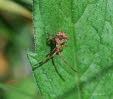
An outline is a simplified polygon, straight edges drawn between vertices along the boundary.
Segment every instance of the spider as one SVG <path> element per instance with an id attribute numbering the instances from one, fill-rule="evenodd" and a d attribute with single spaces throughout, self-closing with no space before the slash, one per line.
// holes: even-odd
<path id="1" fill-rule="evenodd" d="M 54 45 L 55 43 L 55 48 L 53 48 L 53 50 L 48 54 L 46 55 L 50 55 L 48 58 L 34 65 L 37 66 L 32 70 L 34 70 L 40 66 L 42 64 L 48 61 L 56 55 L 59 55 L 62 60 L 63 60 L 66 65 L 70 67 L 73 71 L 78 72 L 68 64 L 62 56 L 61 53 L 62 49 L 61 51 L 62 46 L 66 46 L 65 43 L 68 39 L 69 41 L 69 38 L 67 37 L 65 32 L 61 31 L 60 33 L 59 31 L 57 35 L 56 33 L 56 36 L 48 40 L 50 40 Z"/>

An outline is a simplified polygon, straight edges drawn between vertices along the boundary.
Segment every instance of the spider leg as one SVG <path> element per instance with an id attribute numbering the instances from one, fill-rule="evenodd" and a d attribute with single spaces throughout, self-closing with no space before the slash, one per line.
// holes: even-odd
<path id="1" fill-rule="evenodd" d="M 58 54 L 60 57 L 68 67 L 70 67 L 73 71 L 78 72 L 68 64 L 59 52 Z"/>
<path id="2" fill-rule="evenodd" d="M 46 59 L 42 61 L 37 64 L 34 65 L 37 66 L 33 68 L 33 71 L 40 66 L 51 59 L 53 57 L 56 55 L 56 52 L 54 53 L 49 57 Z"/>

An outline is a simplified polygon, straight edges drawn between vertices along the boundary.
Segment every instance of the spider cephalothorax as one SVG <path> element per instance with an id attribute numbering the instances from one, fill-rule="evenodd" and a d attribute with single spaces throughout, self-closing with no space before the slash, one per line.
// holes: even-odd
<path id="1" fill-rule="evenodd" d="M 61 45 L 67 41 L 68 40 L 70 39 L 67 37 L 65 32 L 58 32 L 58 34 L 56 34 L 56 36 L 51 39 L 50 40 L 57 45 Z"/>

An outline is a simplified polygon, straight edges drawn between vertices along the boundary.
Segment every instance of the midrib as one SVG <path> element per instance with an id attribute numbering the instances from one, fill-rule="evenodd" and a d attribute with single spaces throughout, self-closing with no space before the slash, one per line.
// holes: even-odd
<path id="1" fill-rule="evenodd" d="M 71 22 L 72 22 L 72 25 L 73 27 L 72 28 L 73 28 L 73 43 L 74 45 L 73 45 L 73 52 L 74 54 L 73 55 L 74 66 L 76 66 L 76 68 L 75 69 L 77 70 L 78 63 L 77 63 L 77 54 L 76 53 L 77 53 L 77 46 L 76 46 L 77 44 L 76 44 L 76 34 L 75 34 L 74 23 L 73 23 L 73 14 L 72 13 L 74 12 L 72 11 L 73 10 L 73 0 L 71 0 Z M 77 85 L 76 86 L 77 86 L 77 91 L 78 91 L 78 99 L 81 99 L 81 93 L 80 92 L 79 82 L 80 80 L 79 80 L 79 76 L 78 73 L 75 74 L 75 81 Z M 77 92 L 75 91 L 75 92 Z M 76 52 L 76 53 L 75 52 Z M 77 66 L 76 65 L 77 65 Z M 76 97 L 75 98 L 76 98 Z"/>

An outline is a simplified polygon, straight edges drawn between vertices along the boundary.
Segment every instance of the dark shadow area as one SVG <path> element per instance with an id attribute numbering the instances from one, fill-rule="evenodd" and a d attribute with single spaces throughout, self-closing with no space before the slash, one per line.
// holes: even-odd
<path id="1" fill-rule="evenodd" d="M 90 77 L 87 81 L 81 82 L 80 81 L 79 86 L 80 90 L 81 90 L 87 85 L 92 82 L 102 78 L 105 74 L 106 76 L 106 72 L 107 73 L 111 70 L 113 69 L 113 64 L 108 66 L 107 66 L 103 69 L 95 74 L 94 76 Z M 63 98 L 67 97 L 72 94 L 73 91 L 78 90 L 76 85 L 75 87 L 74 85 L 74 87 L 63 94 L 59 96 L 58 96 L 54 99 L 65 99 Z"/>

